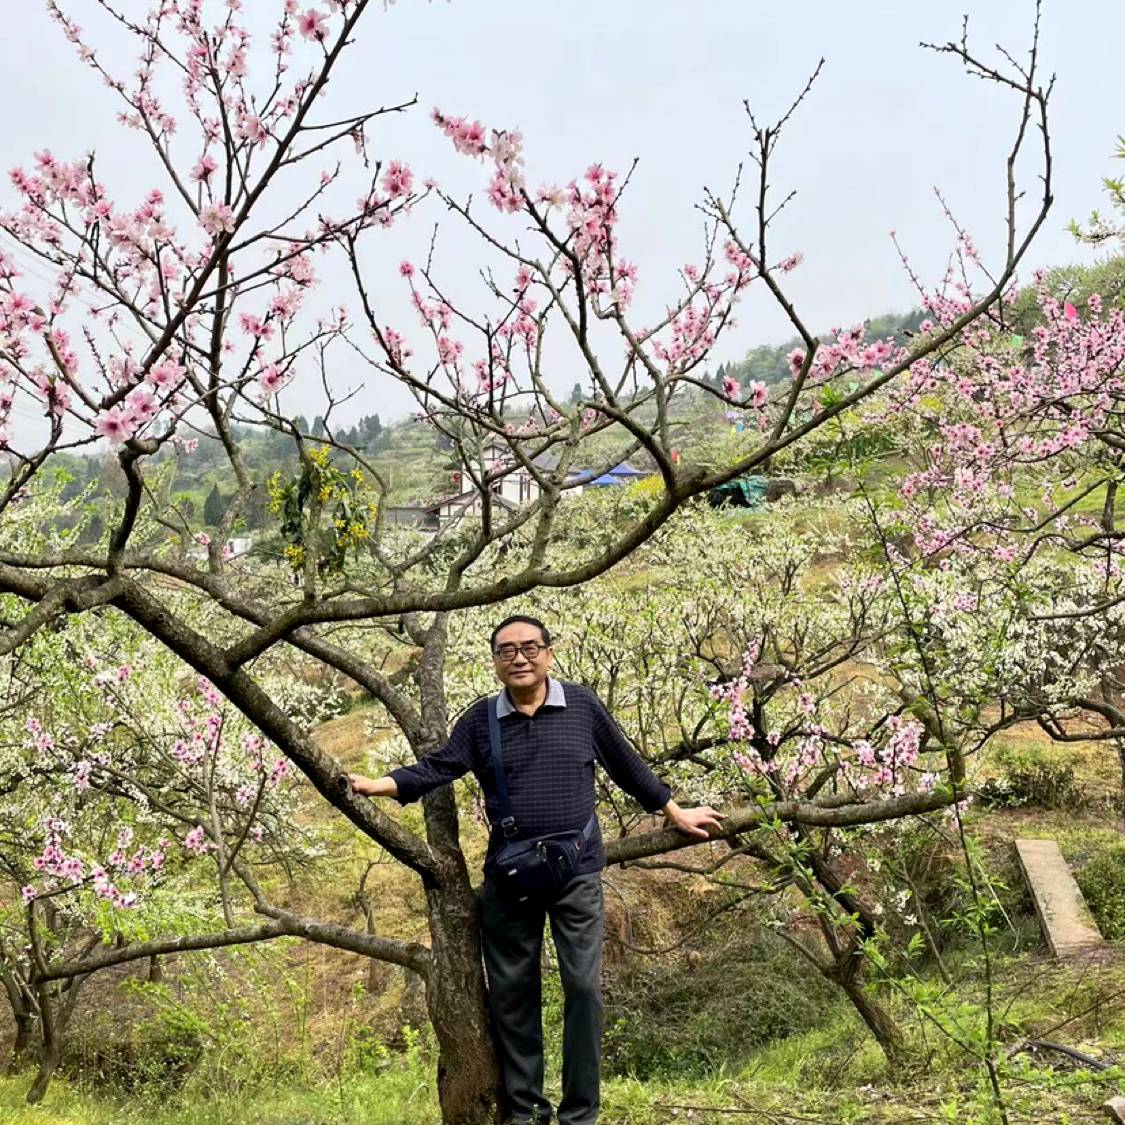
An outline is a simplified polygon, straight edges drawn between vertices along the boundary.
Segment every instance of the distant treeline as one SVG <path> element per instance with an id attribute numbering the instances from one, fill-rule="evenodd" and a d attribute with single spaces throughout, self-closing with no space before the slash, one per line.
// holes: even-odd
<path id="1" fill-rule="evenodd" d="M 725 377 L 730 377 L 744 384 L 755 380 L 771 385 L 787 381 L 791 376 L 787 357 L 795 349 L 803 349 L 804 345 L 798 336 L 780 345 L 774 346 L 763 345 L 751 349 L 742 361 L 722 364 L 708 381 L 719 389 Z M 898 343 L 904 342 L 910 333 L 915 332 L 927 315 L 922 309 L 916 309 L 906 313 L 890 313 L 867 320 L 867 331 L 870 338 L 894 337 Z M 832 338 L 831 334 L 822 334 L 820 340 L 827 341 Z M 840 325 L 841 331 L 852 325 Z"/>

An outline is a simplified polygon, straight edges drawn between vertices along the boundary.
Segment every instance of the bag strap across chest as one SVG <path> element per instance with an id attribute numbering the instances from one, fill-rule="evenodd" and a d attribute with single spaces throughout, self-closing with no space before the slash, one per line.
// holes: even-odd
<path id="1" fill-rule="evenodd" d="M 518 827 L 512 811 L 507 785 L 506 773 L 503 761 L 498 710 L 499 694 L 487 701 L 491 759 L 501 816 L 499 823 L 504 837 L 510 839 L 518 834 Z"/>

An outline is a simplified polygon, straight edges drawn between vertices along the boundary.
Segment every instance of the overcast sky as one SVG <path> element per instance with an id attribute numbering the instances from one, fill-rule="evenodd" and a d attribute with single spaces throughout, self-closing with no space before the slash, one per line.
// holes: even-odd
<path id="1" fill-rule="evenodd" d="M 785 4 L 743 0 L 570 0 L 565 4 L 524 0 L 401 0 L 387 11 L 372 9 L 331 91 L 333 109 L 354 111 L 419 95 L 419 109 L 376 128 L 371 140 L 374 155 L 402 158 L 460 194 L 484 188 L 485 169 L 456 156 L 426 117 L 432 106 L 524 132 L 529 183 L 566 182 L 596 160 L 618 170 L 640 161 L 621 224 L 622 252 L 641 267 L 638 300 L 658 309 L 674 292 L 676 266 L 700 259 L 701 218 L 693 208 L 704 186 L 727 188 L 749 145 L 744 98 L 767 120 L 782 112 L 823 54 L 827 66 L 778 153 L 774 187 L 797 192 L 775 234 L 775 256 L 801 250 L 806 260 L 791 280 L 806 322 L 820 330 L 912 304 L 912 293 L 887 234 L 894 227 L 917 267 L 932 281 L 940 274 L 952 237 L 931 190 L 938 185 L 986 255 L 995 255 L 1002 238 L 1004 159 L 1018 111 L 1014 98 L 962 74 L 955 60 L 920 50 L 918 41 L 957 37 L 966 6 L 976 47 L 990 54 L 997 39 L 1021 55 L 1030 41 L 1030 0 L 792 0 Z M 1064 227 L 1101 203 L 1100 177 L 1125 173 L 1112 158 L 1116 134 L 1125 131 L 1120 54 L 1125 38 L 1125 3 L 1115 0 L 1047 0 L 1043 21 L 1043 63 L 1058 76 L 1052 119 L 1057 203 L 1032 253 L 1031 265 L 1089 260 Z M 95 148 L 103 174 L 129 195 L 148 185 L 149 166 L 113 119 L 118 109 L 33 0 L 7 0 L 17 12 L 0 44 L 10 108 L 0 124 L 6 165 L 23 162 L 39 147 L 69 158 Z M 372 290 L 391 309 L 401 309 L 401 284 L 394 267 L 401 258 L 423 256 L 437 207 L 402 224 L 368 252 Z M 737 359 L 754 344 L 779 342 L 792 334 L 770 306 L 750 302 L 714 360 Z M 452 234 L 440 266 L 456 291 L 472 297 L 476 265 L 470 246 Z M 72 0 L 63 6 L 92 30 L 107 59 L 124 59 L 115 31 L 99 19 L 95 0 Z M 410 401 L 391 386 L 368 385 L 356 412 L 402 413 Z M 276 0 L 244 0 L 253 22 L 276 9 Z M 136 13 L 148 5 L 123 0 Z"/>

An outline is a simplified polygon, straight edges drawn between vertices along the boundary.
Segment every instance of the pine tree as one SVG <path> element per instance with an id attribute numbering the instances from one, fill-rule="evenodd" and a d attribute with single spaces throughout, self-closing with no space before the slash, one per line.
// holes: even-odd
<path id="1" fill-rule="evenodd" d="M 378 414 L 362 418 L 359 426 L 363 441 L 369 451 L 373 451 L 379 447 L 384 433 L 384 428 Z"/>
<path id="2" fill-rule="evenodd" d="M 256 531 L 268 526 L 271 520 L 271 515 L 269 511 L 269 488 L 267 483 L 257 482 L 253 489 L 244 508 L 243 515 L 247 531 Z"/>
<path id="3" fill-rule="evenodd" d="M 203 510 L 203 516 L 205 524 L 212 527 L 217 526 L 221 521 L 224 512 L 225 504 L 217 483 L 213 483 L 212 488 L 205 500 Z"/>

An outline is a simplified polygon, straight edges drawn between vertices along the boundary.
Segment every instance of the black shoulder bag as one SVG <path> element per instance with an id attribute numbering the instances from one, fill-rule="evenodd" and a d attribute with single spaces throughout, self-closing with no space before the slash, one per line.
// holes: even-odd
<path id="1" fill-rule="evenodd" d="M 488 715 L 491 757 L 501 815 L 499 825 L 505 841 L 492 858 L 492 875 L 500 888 L 518 900 L 546 904 L 555 901 L 566 886 L 576 875 L 579 861 L 597 826 L 596 813 L 592 815 L 583 832 L 553 834 L 530 840 L 515 840 L 519 830 L 511 808 L 502 753 L 497 703 L 499 697 L 494 697 L 488 703 Z"/>

